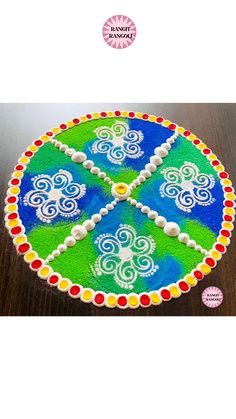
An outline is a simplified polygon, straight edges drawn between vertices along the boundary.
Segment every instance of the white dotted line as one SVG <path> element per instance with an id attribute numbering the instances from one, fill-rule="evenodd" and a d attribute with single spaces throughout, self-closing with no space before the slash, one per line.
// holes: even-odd
<path id="1" fill-rule="evenodd" d="M 139 209 L 142 213 L 146 214 L 149 219 L 153 220 L 155 224 L 159 227 L 163 228 L 165 234 L 171 237 L 178 237 L 179 242 L 187 245 L 188 247 L 193 248 L 197 251 L 207 256 L 209 252 L 196 243 L 196 241 L 191 239 L 187 233 L 181 233 L 180 228 L 178 224 L 173 222 L 167 222 L 166 218 L 158 214 L 157 211 L 153 210 L 148 206 L 144 205 L 136 200 L 130 197 L 126 200 L 132 205 Z"/>
<path id="2" fill-rule="evenodd" d="M 146 179 L 150 178 L 152 174 L 156 171 L 157 167 L 161 165 L 163 162 L 163 158 L 165 158 L 170 150 L 172 145 L 176 140 L 180 133 L 176 132 L 173 135 L 167 139 L 166 142 L 162 144 L 154 149 L 154 155 L 150 157 L 150 163 L 145 164 L 145 169 L 141 170 L 139 175 L 130 185 L 131 190 L 134 189 L 142 183 L 143 183 L 147 180 Z"/>
<path id="3" fill-rule="evenodd" d="M 113 210 L 119 200 L 115 199 L 110 203 L 108 203 L 105 207 L 101 208 L 99 212 L 92 215 L 90 219 L 85 220 L 82 224 L 78 224 L 73 227 L 71 231 L 71 235 L 66 237 L 63 243 L 58 245 L 56 249 L 50 254 L 49 254 L 45 260 L 45 263 L 51 262 L 54 258 L 58 257 L 62 253 L 63 253 L 69 248 L 73 247 L 77 241 L 82 240 L 87 236 L 88 232 L 92 231 L 95 228 L 96 224 L 100 222 L 102 218 L 108 214 L 108 212 Z"/>
<path id="4" fill-rule="evenodd" d="M 91 174 L 97 175 L 98 177 L 102 179 L 107 183 L 112 186 L 114 183 L 111 179 L 112 178 L 108 177 L 106 173 L 102 171 L 101 170 L 100 168 L 95 166 L 93 161 L 91 160 L 87 160 L 87 155 L 83 152 L 77 151 L 73 148 L 70 148 L 65 144 L 61 142 L 54 139 L 51 139 L 48 141 L 61 151 L 71 158 L 72 161 L 79 164 L 82 164 L 85 169 L 90 170 Z"/>

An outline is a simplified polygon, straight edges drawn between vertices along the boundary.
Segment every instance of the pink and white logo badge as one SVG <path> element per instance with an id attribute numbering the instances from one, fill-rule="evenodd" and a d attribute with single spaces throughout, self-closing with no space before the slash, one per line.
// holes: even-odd
<path id="1" fill-rule="evenodd" d="M 110 46 L 117 49 L 122 49 L 127 47 L 131 45 L 134 41 L 136 37 L 136 27 L 133 21 L 129 18 L 125 16 L 121 15 L 116 15 L 109 18 L 105 23 L 103 27 L 103 37 L 106 43 Z"/>
<path id="2" fill-rule="evenodd" d="M 210 286 L 205 289 L 202 294 L 202 301 L 207 307 L 211 308 L 215 308 L 219 306 L 222 303 L 223 299 L 223 294 L 221 290 L 217 287 L 213 286 Z"/>

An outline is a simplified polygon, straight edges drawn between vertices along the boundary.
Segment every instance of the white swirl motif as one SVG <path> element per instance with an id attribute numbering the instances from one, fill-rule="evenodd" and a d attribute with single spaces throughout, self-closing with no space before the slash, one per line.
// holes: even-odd
<path id="1" fill-rule="evenodd" d="M 206 206 L 211 204 L 215 201 L 210 191 L 215 185 L 215 181 L 213 176 L 201 173 L 198 167 L 193 163 L 189 162 L 185 162 L 179 169 L 175 167 L 169 167 L 160 172 L 163 174 L 166 181 L 160 186 L 160 193 L 162 197 L 174 198 L 177 207 L 186 212 L 190 213 L 193 207 L 197 204 L 201 206 Z"/>
<path id="2" fill-rule="evenodd" d="M 116 121 L 111 127 L 103 126 L 97 128 L 93 131 L 96 133 L 98 139 L 93 143 L 92 148 L 93 153 L 99 153 L 106 154 L 109 161 L 116 164 L 120 164 L 124 161 L 126 157 L 130 158 L 135 159 L 143 155 L 144 151 L 141 150 L 139 144 L 143 139 L 143 132 L 134 130 L 129 130 L 128 124 L 122 121 Z"/>
<path id="3" fill-rule="evenodd" d="M 95 265 L 95 271 L 97 275 L 113 275 L 115 281 L 121 288 L 132 289 L 134 283 L 138 277 L 147 277 L 152 275 L 159 269 L 158 265 L 155 265 L 151 255 L 155 249 L 155 242 L 151 236 L 137 236 L 136 230 L 129 225 L 121 224 L 114 235 L 108 233 L 106 234 L 102 234 L 96 239 L 95 243 L 101 253 L 96 260 Z"/>
<path id="4" fill-rule="evenodd" d="M 33 186 L 34 189 L 28 192 L 23 198 L 24 205 L 36 208 L 36 216 L 43 222 L 49 223 L 58 216 L 67 217 L 72 217 L 80 213 L 77 201 L 85 195 L 86 191 L 86 186 L 73 182 L 73 178 L 70 172 L 61 169 L 52 176 L 42 174 L 32 178 Z"/>

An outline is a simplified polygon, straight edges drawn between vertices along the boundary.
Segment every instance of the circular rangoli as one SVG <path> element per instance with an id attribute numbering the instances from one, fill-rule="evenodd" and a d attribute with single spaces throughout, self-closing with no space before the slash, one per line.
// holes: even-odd
<path id="1" fill-rule="evenodd" d="M 213 152 L 191 132 L 161 117 L 140 113 L 115 111 L 96 113 L 80 117 L 52 129 L 34 141 L 20 157 L 8 185 L 5 212 L 6 225 L 18 252 L 37 274 L 50 285 L 74 298 L 100 306 L 117 307 L 121 308 L 156 305 L 187 292 L 210 273 L 225 252 L 230 240 L 235 211 L 235 194 L 228 174 Z"/>

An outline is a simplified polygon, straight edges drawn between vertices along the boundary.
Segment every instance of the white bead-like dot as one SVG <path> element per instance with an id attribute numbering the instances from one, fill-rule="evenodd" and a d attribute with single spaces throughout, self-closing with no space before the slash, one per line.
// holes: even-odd
<path id="1" fill-rule="evenodd" d="M 190 240 L 187 242 L 187 246 L 191 248 L 194 248 L 196 245 L 196 241 L 194 240 Z"/>
<path id="2" fill-rule="evenodd" d="M 76 150 L 72 148 L 68 148 L 65 152 L 66 155 L 71 157 L 76 151 Z"/>
<path id="3" fill-rule="evenodd" d="M 178 237 L 178 240 L 182 243 L 187 243 L 189 239 L 189 235 L 186 233 L 180 233 Z"/>
<path id="4" fill-rule="evenodd" d="M 50 261 L 54 260 L 54 256 L 53 255 L 49 255 L 48 258 L 49 263 Z"/>
<path id="5" fill-rule="evenodd" d="M 81 163 L 85 161 L 87 158 L 86 154 L 82 152 L 76 152 L 72 155 L 71 159 L 73 159 L 71 160 L 77 163 Z"/>
<path id="6" fill-rule="evenodd" d="M 164 147 L 168 152 L 171 148 L 171 145 L 167 143 L 165 143 L 161 146 Z"/>
<path id="7" fill-rule="evenodd" d="M 141 176 L 138 176 L 138 179 L 140 183 L 144 183 L 146 179 L 143 175 L 139 175 Z"/>
<path id="8" fill-rule="evenodd" d="M 53 251 L 52 254 L 54 257 L 58 257 L 60 255 L 60 251 L 56 249 L 56 250 Z"/>
<path id="9" fill-rule="evenodd" d="M 102 216 L 104 216 L 108 214 L 108 210 L 105 208 L 101 208 L 101 210 L 99 211 Z"/>
<path id="10" fill-rule="evenodd" d="M 141 211 L 142 213 L 146 213 L 147 214 L 150 210 L 151 209 L 147 206 L 142 206 Z"/>
<path id="11" fill-rule="evenodd" d="M 69 236 L 65 239 L 64 243 L 67 247 L 71 247 L 75 245 L 76 241 L 74 237 L 70 236 Z"/>
<path id="12" fill-rule="evenodd" d="M 94 229 L 95 227 L 95 222 L 91 220 L 86 220 L 83 222 L 83 226 L 87 229 L 85 230 L 90 231 Z"/>
<path id="13" fill-rule="evenodd" d="M 92 215 L 91 219 L 96 223 L 100 222 L 102 217 L 101 214 L 97 214 L 99 213 Z"/>
<path id="14" fill-rule="evenodd" d="M 157 166 L 162 164 L 163 162 L 162 158 L 160 156 L 156 155 L 152 156 L 151 155 L 150 161 L 151 163 Z"/>
<path id="15" fill-rule="evenodd" d="M 82 240 L 87 234 L 87 232 L 86 228 L 82 225 L 77 225 L 73 227 L 71 231 L 72 236 L 77 240 Z"/>
<path id="16" fill-rule="evenodd" d="M 176 223 L 172 222 L 167 222 L 167 223 L 164 228 L 164 232 L 169 236 L 174 237 L 178 235 L 179 235 L 180 231 L 180 227 Z"/>
<path id="17" fill-rule="evenodd" d="M 154 151 L 156 155 L 162 158 L 167 156 L 168 155 L 168 151 L 164 148 L 163 147 L 163 146 L 159 147 L 156 147 Z"/>
<path id="18" fill-rule="evenodd" d="M 139 202 L 136 204 L 136 208 L 141 209 L 143 206 L 144 205 L 140 202 Z"/>
<path id="19" fill-rule="evenodd" d="M 65 252 L 67 250 L 67 246 L 64 244 L 60 244 L 59 246 L 58 244 L 58 249 L 60 253 Z"/>
<path id="20" fill-rule="evenodd" d="M 145 177 L 146 178 L 152 177 L 151 176 L 151 172 L 147 170 L 141 170 L 140 173 L 140 175 Z"/>
<path id="21" fill-rule="evenodd" d="M 98 176 L 99 178 L 103 178 L 102 179 L 106 177 L 106 173 L 104 172 L 100 172 Z"/>
<path id="22" fill-rule="evenodd" d="M 90 171 L 92 174 L 98 175 L 100 171 L 101 170 L 97 167 L 92 167 Z"/>
<path id="23" fill-rule="evenodd" d="M 151 163 L 149 163 L 145 165 L 145 169 L 150 172 L 153 173 L 156 171 L 156 165 Z"/>
<path id="24" fill-rule="evenodd" d="M 94 162 L 91 160 L 86 160 L 83 162 L 83 166 L 87 169 L 89 170 L 94 166 Z"/>
<path id="25" fill-rule="evenodd" d="M 156 211 L 152 210 L 151 209 L 148 213 L 148 218 L 153 219 L 155 219 L 158 215 L 158 213 Z"/>
<path id="26" fill-rule="evenodd" d="M 110 203 L 106 205 L 106 209 L 109 211 L 113 210 L 114 208 L 114 206 Z"/>
<path id="27" fill-rule="evenodd" d="M 60 151 L 65 152 L 68 148 L 68 146 L 64 144 L 63 143 L 60 147 Z"/>
<path id="28" fill-rule="evenodd" d="M 155 220 L 155 224 L 158 226 L 163 228 L 167 223 L 167 220 L 162 216 L 157 216 Z"/>

